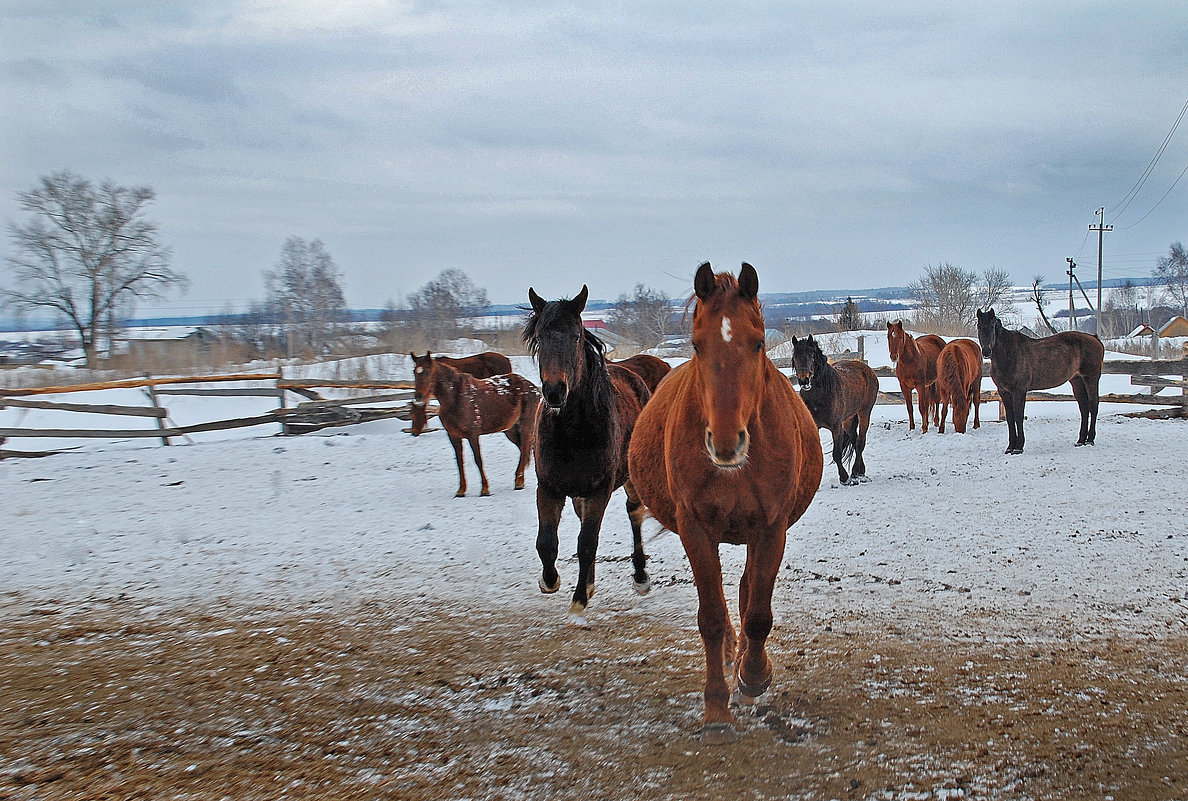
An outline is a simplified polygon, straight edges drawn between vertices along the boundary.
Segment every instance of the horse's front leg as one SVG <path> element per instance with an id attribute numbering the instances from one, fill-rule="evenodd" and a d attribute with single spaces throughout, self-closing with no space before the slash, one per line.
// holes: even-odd
<path id="1" fill-rule="evenodd" d="M 481 491 L 480 495 L 485 497 L 490 495 L 489 485 L 484 469 L 480 446 L 480 435 L 476 433 L 468 437 L 473 457 L 481 478 Z"/>
<path id="2" fill-rule="evenodd" d="M 740 582 L 740 657 L 738 667 L 738 684 L 740 693 L 747 699 L 753 699 L 765 692 L 771 683 L 772 667 L 766 653 L 765 644 L 773 625 L 773 618 L 771 606 L 774 586 L 784 552 L 786 532 L 777 525 L 748 543 L 746 565 L 744 569 L 744 581 Z"/>
<path id="3" fill-rule="evenodd" d="M 903 396 L 909 420 L 909 430 L 915 430 L 915 425 L 914 414 L 912 402 L 912 388 L 900 380 L 901 395 Z"/>
<path id="4" fill-rule="evenodd" d="M 556 568 L 556 562 L 558 550 L 558 528 L 566 498 L 551 496 L 539 485 L 537 491 L 538 533 L 536 546 L 542 565 L 542 574 L 538 581 L 541 591 L 547 594 L 555 593 L 560 587 L 560 578 Z"/>
<path id="5" fill-rule="evenodd" d="M 623 485 L 627 498 L 626 508 L 630 520 L 633 537 L 633 550 L 632 555 L 634 588 L 637 593 L 641 595 L 647 594 L 651 588 L 651 581 L 646 570 L 647 557 L 643 549 L 642 536 L 642 522 L 645 516 L 646 510 L 635 491 L 632 483 L 628 481 Z"/>
<path id="6" fill-rule="evenodd" d="M 846 486 L 858 482 L 850 480 L 850 476 L 845 467 L 844 462 L 845 444 L 847 435 L 845 429 L 844 424 L 839 424 L 834 428 L 830 429 L 833 442 L 832 456 L 838 471 L 840 485 Z"/>
<path id="7" fill-rule="evenodd" d="M 705 653 L 706 677 L 704 692 L 705 709 L 701 738 L 703 743 L 713 745 L 735 742 L 738 735 L 729 706 L 729 689 L 726 682 L 724 666 L 726 655 L 724 649 L 728 636 L 730 641 L 734 640 L 723 591 L 721 567 L 717 544 L 711 540 L 706 530 L 689 519 L 679 519 L 678 523 L 679 533 L 691 566 L 698 594 L 698 625 Z"/>
<path id="8" fill-rule="evenodd" d="M 465 497 L 467 488 L 467 484 L 464 471 L 464 463 L 462 439 L 449 432 L 448 436 L 455 453 L 456 461 L 459 477 L 459 486 L 457 491 L 455 497 Z"/>
<path id="9" fill-rule="evenodd" d="M 581 527 L 578 538 L 577 551 L 579 566 L 578 580 L 573 595 L 569 616 L 569 623 L 580 626 L 587 626 L 588 622 L 585 616 L 585 610 L 594 593 L 594 585 L 595 561 L 601 524 L 609 498 L 608 493 L 604 495 L 586 496 L 581 503 Z"/>

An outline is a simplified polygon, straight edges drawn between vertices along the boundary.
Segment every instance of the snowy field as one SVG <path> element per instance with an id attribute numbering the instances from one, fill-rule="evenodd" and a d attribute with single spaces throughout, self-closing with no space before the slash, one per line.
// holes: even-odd
<path id="1" fill-rule="evenodd" d="M 419 597 L 479 610 L 495 607 L 563 620 L 577 567 L 575 559 L 562 558 L 563 593 L 543 598 L 536 588 L 534 474 L 529 470 L 527 491 L 512 491 L 515 448 L 500 435 L 482 441 L 493 496 L 477 498 L 477 474 L 466 452 L 472 497 L 455 500 L 456 472 L 448 440 L 440 430 L 412 439 L 401 420 L 389 420 L 284 439 L 269 426 L 195 437 L 194 443 L 163 448 L 155 439 L 70 441 L 78 450 L 42 459 L 1 461 L 0 586 L 16 606 L 125 596 L 149 603 L 333 606 L 368 599 Z M 983 427 L 967 435 L 909 432 L 903 406 L 877 405 L 866 454 L 870 483 L 839 488 L 835 469 L 827 460 L 820 491 L 807 513 L 791 530 L 777 593 L 777 619 L 795 616 L 821 622 L 856 614 L 908 627 L 967 627 L 989 635 L 1045 638 L 1122 631 L 1157 636 L 1188 631 L 1188 515 L 1183 458 L 1188 451 L 1188 424 L 1125 418 L 1136 406 L 1102 405 L 1096 447 L 1074 448 L 1079 417 L 1073 403 L 1029 403 L 1025 454 L 1005 457 L 1006 432 L 993 403 L 982 406 Z M 690 575 L 678 538 L 649 519 L 644 534 L 655 590 L 641 599 L 629 589 L 629 530 L 620 492 L 609 508 L 601 537 L 598 594 L 590 608 L 591 624 L 628 610 L 688 622 L 696 606 Z M 264 412 L 273 400 L 166 397 L 163 401 L 178 424 Z M 56 426 L 54 412 L 0 409 L 0 426 Z M 373 377 L 411 378 L 408 357 L 394 356 L 369 368 Z M 865 347 L 872 365 L 887 364 L 885 334 L 869 331 Z M 723 547 L 728 581 L 737 582 L 743 550 Z M 128 400 L 108 391 L 69 401 L 145 403 L 130 389 Z M 572 553 L 578 524 L 567 514 L 562 527 L 562 555 Z M 1104 376 L 1101 392 L 1132 392 L 1126 376 Z M 9 448 L 61 447 L 65 441 L 16 440 Z M 151 421 L 94 418 L 106 426 L 152 425 Z M 536 381 L 532 360 L 516 358 L 516 369 Z"/>

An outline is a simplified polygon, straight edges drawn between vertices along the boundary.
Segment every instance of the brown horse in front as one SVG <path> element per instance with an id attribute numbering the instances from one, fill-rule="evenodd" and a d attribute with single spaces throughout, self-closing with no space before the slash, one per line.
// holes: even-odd
<path id="1" fill-rule="evenodd" d="M 922 432 L 927 433 L 929 416 L 936 417 L 937 409 L 935 394 L 935 383 L 937 375 L 937 359 L 946 342 L 938 335 L 928 334 L 915 338 L 905 331 L 901 321 L 887 322 L 889 352 L 904 399 L 909 419 L 909 430 L 915 430 L 911 393 L 914 388 L 917 392 L 919 409 L 922 422 Z"/>
<path id="2" fill-rule="evenodd" d="M 449 437 L 455 453 L 459 477 L 459 486 L 455 497 L 464 497 L 467 489 L 462 452 L 462 440 L 469 441 L 475 463 L 480 473 L 482 483 L 481 496 L 491 495 L 484 469 L 479 442 L 481 435 L 502 432 L 519 450 L 520 456 L 515 475 L 515 489 L 524 489 L 524 473 L 532 453 L 536 417 L 541 398 L 539 390 L 527 379 L 514 373 L 478 379 L 426 354 L 422 357 L 415 357 L 415 398 L 422 406 L 434 395 L 439 403 L 438 416 Z"/>
<path id="3" fill-rule="evenodd" d="M 507 356 L 493 351 L 490 351 L 463 357 L 452 357 L 442 356 L 436 357 L 436 362 L 449 365 L 461 372 L 469 374 L 477 378 L 486 378 L 513 372 L 511 363 Z M 419 402 L 414 399 L 411 408 L 411 426 L 410 433 L 415 437 L 424 432 L 428 421 L 427 407 L 425 402 Z M 409 353 L 414 362 L 414 376 L 417 357 L 414 353 Z M 426 357 L 431 356 L 427 350 Z"/>
<path id="4" fill-rule="evenodd" d="M 944 346 L 937 359 L 937 398 L 941 404 L 938 431 L 944 434 L 948 408 L 952 405 L 954 430 L 958 433 L 966 433 L 969 411 L 972 404 L 974 417 L 973 429 L 980 428 L 980 416 L 982 365 L 981 348 L 979 344 L 969 339 L 956 339 Z"/>
<path id="5" fill-rule="evenodd" d="M 823 458 L 816 423 L 786 377 L 777 370 L 765 353 L 765 326 L 757 296 L 759 280 L 753 267 L 744 263 L 737 280 L 729 273 L 714 274 L 708 262 L 699 267 L 694 282 L 697 301 L 693 314 L 693 358 L 673 370 L 641 412 L 629 449 L 630 476 L 642 501 L 663 526 L 679 534 L 693 571 L 699 599 L 698 623 L 704 647 L 706 664 L 704 743 L 725 743 L 736 739 L 723 663 L 734 661 L 740 695 L 754 699 L 770 685 L 773 670 L 764 647 L 773 623 L 771 600 L 789 528 L 807 509 L 821 481 Z M 746 564 L 739 586 L 740 630 L 737 635 L 737 655 L 732 647 L 736 637 L 725 602 L 719 549 L 722 543 L 747 545 Z"/>

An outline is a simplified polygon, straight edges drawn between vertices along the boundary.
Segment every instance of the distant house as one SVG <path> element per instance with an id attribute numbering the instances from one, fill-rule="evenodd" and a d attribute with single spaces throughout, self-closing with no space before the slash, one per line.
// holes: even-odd
<path id="1" fill-rule="evenodd" d="M 1160 338 L 1188 337 L 1188 319 L 1180 315 L 1178 315 L 1168 320 L 1164 325 L 1160 327 L 1158 334 Z"/>
<path id="2" fill-rule="evenodd" d="M 1127 334 L 1127 338 L 1149 337 L 1156 333 L 1155 329 L 1146 323 L 1142 323 L 1129 333 Z"/>

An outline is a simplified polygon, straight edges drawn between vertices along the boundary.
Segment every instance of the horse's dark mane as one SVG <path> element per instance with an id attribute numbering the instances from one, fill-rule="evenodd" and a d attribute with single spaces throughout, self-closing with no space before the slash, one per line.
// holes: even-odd
<path id="1" fill-rule="evenodd" d="M 836 371 L 821 350 L 818 342 L 810 337 L 803 341 L 810 347 L 814 370 L 813 379 L 813 393 L 818 394 L 814 391 L 820 386 L 822 395 L 830 396 L 836 391 L 839 379 Z"/>
<path id="2" fill-rule="evenodd" d="M 532 356 L 539 357 L 541 332 L 576 325 L 582 329 L 582 351 L 585 361 L 583 368 L 589 399 L 592 405 L 592 412 L 602 418 L 608 418 L 613 412 L 614 398 L 605 355 L 606 345 L 599 337 L 582 325 L 580 315 L 574 315 L 563 301 L 548 302 L 539 312 L 532 312 L 525 322 L 522 337 Z"/>

